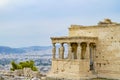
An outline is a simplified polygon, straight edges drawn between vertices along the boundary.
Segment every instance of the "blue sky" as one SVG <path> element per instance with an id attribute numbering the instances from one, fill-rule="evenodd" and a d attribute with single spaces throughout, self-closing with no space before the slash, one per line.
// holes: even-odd
<path id="1" fill-rule="evenodd" d="M 51 42 L 50 37 L 53 36 L 64 36 L 68 35 L 68 26 L 69 28 L 71 24 L 88 25 L 94 25 L 98 23 L 98 21 L 102 20 L 105 18 L 109 18 L 116 22 L 120 22 L 120 0 L 0 0 L 0 45 L 3 46 L 17 47 L 36 46 L 47 46 L 51 45 Z"/>

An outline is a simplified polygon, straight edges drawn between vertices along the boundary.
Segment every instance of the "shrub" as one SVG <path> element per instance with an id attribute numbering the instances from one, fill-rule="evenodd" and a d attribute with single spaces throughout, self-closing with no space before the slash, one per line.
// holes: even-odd
<path id="1" fill-rule="evenodd" d="M 38 71 L 38 70 L 34 64 L 34 61 L 33 60 L 29 60 L 31 61 L 19 62 L 19 64 L 17 64 L 13 61 L 11 62 L 12 68 L 10 70 L 14 71 L 15 70 L 26 68 L 32 68 L 30 69 L 34 71 Z"/>

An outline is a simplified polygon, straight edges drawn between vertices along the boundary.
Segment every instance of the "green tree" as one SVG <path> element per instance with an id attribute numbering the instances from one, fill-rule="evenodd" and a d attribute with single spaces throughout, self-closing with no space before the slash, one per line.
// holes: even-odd
<path id="1" fill-rule="evenodd" d="M 13 61 L 11 63 L 12 67 L 11 70 L 15 71 L 13 70 L 17 69 L 17 66 L 19 66 Z"/>
<path id="2" fill-rule="evenodd" d="M 34 71 L 38 71 L 38 70 L 34 65 L 31 69 Z"/>
<path id="3" fill-rule="evenodd" d="M 19 69 L 27 68 L 31 68 L 31 70 L 36 71 L 38 71 L 37 67 L 34 65 L 34 61 L 33 60 L 29 60 L 31 61 L 19 62 L 19 64 L 16 64 L 13 60 L 11 63 L 12 67 L 11 70 L 14 70 L 12 71 Z"/>
<path id="4" fill-rule="evenodd" d="M 23 68 L 19 63 L 17 66 L 17 69 L 23 69 Z"/>
<path id="5" fill-rule="evenodd" d="M 29 62 L 30 67 L 33 67 L 34 66 L 34 62 L 35 61 L 31 60 Z"/>

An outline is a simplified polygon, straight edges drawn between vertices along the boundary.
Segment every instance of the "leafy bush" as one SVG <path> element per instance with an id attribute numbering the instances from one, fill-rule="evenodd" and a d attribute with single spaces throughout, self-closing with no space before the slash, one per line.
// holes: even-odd
<path id="1" fill-rule="evenodd" d="M 25 68 L 31 68 L 31 70 L 36 71 L 38 70 L 34 64 L 34 61 L 33 60 L 29 60 L 31 61 L 19 62 L 19 64 L 18 64 L 13 61 L 11 62 L 12 68 L 11 69 L 12 71 Z"/>
<path id="2" fill-rule="evenodd" d="M 31 69 L 34 71 L 37 71 L 37 69 L 34 65 Z"/>

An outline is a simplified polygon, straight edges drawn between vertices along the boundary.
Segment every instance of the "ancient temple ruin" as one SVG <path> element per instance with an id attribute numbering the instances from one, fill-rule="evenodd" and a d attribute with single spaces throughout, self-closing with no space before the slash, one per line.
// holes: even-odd
<path id="1" fill-rule="evenodd" d="M 120 79 L 120 24 L 115 22 L 113 22 L 109 19 L 105 19 L 105 20 L 100 22 L 96 25 L 92 26 L 71 25 L 71 26 L 69 29 L 69 35 L 64 37 L 51 37 L 52 42 L 53 46 L 52 52 L 53 52 L 52 66 L 50 71 L 47 76 L 48 78 L 57 79 L 68 79 L 73 80 L 88 79 L 98 77 L 107 78 Z M 65 43 L 67 46 L 67 55 L 65 58 L 65 52 L 66 48 Z M 60 47 L 58 48 L 57 49 L 56 44 L 60 44 Z M 58 52 L 58 56 L 56 55 Z"/>

